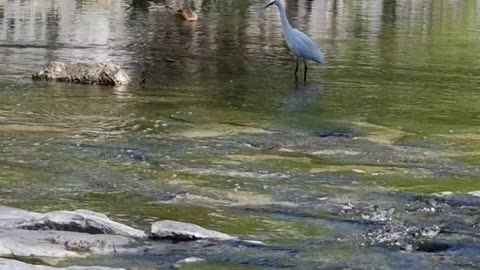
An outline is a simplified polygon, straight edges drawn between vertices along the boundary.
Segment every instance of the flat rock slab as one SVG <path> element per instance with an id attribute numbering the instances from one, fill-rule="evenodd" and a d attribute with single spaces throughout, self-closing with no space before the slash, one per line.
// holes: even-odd
<path id="1" fill-rule="evenodd" d="M 122 268 L 97 267 L 99 266 L 88 266 L 84 267 L 78 266 L 72 266 L 64 268 L 58 268 L 46 266 L 38 265 L 34 265 L 25 263 L 15 260 L 0 258 L 0 270 L 126 270 Z"/>
<path id="2" fill-rule="evenodd" d="M 80 232 L 92 234 L 106 234 L 130 236 L 137 238 L 146 238 L 145 232 L 117 222 L 110 220 L 106 215 L 87 210 L 63 211 L 55 211 L 44 214 L 0 206 L 0 228 L 39 230 L 54 230 Z"/>
<path id="3" fill-rule="evenodd" d="M 51 258 L 82 257 L 91 254 L 109 254 L 134 252 L 138 251 L 134 238 L 116 235 L 94 235 L 82 233 L 61 231 L 52 231 L 46 230 L 42 231 L 38 231 L 15 229 L 0 229 L 0 257 L 38 257 Z"/>
<path id="4" fill-rule="evenodd" d="M 130 79 L 126 72 L 116 65 L 112 64 L 96 64 L 78 63 L 68 64 L 60 62 L 51 62 L 42 70 L 32 75 L 32 80 L 51 81 L 57 81 L 73 83 L 107 85 L 124 85 L 130 83 Z"/>
<path id="5" fill-rule="evenodd" d="M 151 235 L 149 236 L 153 239 L 166 239 L 174 241 L 188 241 L 202 239 L 227 240 L 238 240 L 238 238 L 227 234 L 211 230 L 206 229 L 197 225 L 183 222 L 167 220 L 162 220 L 164 221 L 159 221 L 152 224 Z"/>

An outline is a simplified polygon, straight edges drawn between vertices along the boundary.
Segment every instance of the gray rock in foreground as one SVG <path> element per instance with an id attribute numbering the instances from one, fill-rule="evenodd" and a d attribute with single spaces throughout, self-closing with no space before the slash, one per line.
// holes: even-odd
<path id="1" fill-rule="evenodd" d="M 0 228 L 39 230 L 54 230 L 65 231 L 82 232 L 92 234 L 108 234 L 129 236 L 139 238 L 146 238 L 145 232 L 117 222 L 110 220 L 106 215 L 87 210 L 63 211 L 56 211 L 43 214 L 34 212 L 30 212 L 13 208 L 0 206 Z"/>
<path id="2" fill-rule="evenodd" d="M 137 251 L 135 239 L 117 235 L 95 235 L 75 232 L 55 231 L 38 231 L 15 229 L 0 229 L 0 257 L 34 257 L 53 258 L 82 257 L 91 254 L 100 254 L 98 255 L 121 253 L 128 253 Z"/>
<path id="3" fill-rule="evenodd" d="M 130 79 L 126 72 L 116 65 L 112 64 L 94 64 L 80 63 L 68 64 L 60 62 L 51 62 L 42 70 L 32 75 L 32 80 L 55 81 L 86 84 L 111 85 L 124 85 L 130 83 Z"/>
<path id="4" fill-rule="evenodd" d="M 34 265 L 25 263 L 15 260 L 0 258 L 0 270 L 126 270 L 122 268 L 112 268 L 104 267 L 90 266 L 86 267 L 74 266 L 63 268 L 58 268 L 46 266 L 38 265 Z"/>
<path id="5" fill-rule="evenodd" d="M 18 224 L 25 222 L 30 222 L 34 220 L 42 218 L 43 214 L 35 212 L 32 212 L 20 209 L 4 206 L 0 206 L 0 228 L 17 228 Z"/>
<path id="6" fill-rule="evenodd" d="M 149 236 L 153 239 L 166 239 L 174 241 L 188 241 L 202 239 L 227 240 L 238 240 L 238 238 L 230 235 L 215 231 L 206 229 L 194 224 L 186 223 L 177 221 L 163 220 L 164 221 L 159 221 L 152 224 L 151 235 Z"/>

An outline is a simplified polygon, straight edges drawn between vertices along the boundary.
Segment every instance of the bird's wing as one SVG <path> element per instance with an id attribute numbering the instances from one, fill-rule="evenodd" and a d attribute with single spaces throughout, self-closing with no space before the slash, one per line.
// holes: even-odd
<path id="1" fill-rule="evenodd" d="M 308 36 L 304 33 L 296 29 L 294 29 L 295 43 L 295 50 L 301 57 L 306 59 L 313 60 L 319 63 L 324 63 L 324 58 L 316 43 Z"/>

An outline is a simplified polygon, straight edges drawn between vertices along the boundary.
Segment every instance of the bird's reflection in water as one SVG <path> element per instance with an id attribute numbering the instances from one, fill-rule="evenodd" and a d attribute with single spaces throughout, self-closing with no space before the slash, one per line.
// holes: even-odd
<path id="1" fill-rule="evenodd" d="M 324 83 L 317 81 L 310 81 L 301 83 L 296 81 L 293 88 L 289 92 L 287 96 L 284 101 L 284 109 L 288 112 L 300 112 L 305 111 L 310 104 L 318 103 L 318 98 L 326 92 L 326 86 Z"/>

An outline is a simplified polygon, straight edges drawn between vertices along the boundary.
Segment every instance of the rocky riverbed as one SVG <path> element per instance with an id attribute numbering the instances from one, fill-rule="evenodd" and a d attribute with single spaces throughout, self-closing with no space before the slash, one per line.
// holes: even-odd
<path id="1" fill-rule="evenodd" d="M 450 260 L 444 267 L 462 267 L 475 269 L 479 261 L 466 255 L 479 250 L 478 218 L 480 205 L 474 182 L 469 182 L 468 174 L 478 172 L 476 167 L 451 158 L 452 152 L 391 141 L 387 135 L 396 132 L 369 126 L 375 132 L 337 128 L 312 133 L 284 131 L 279 129 L 246 128 L 228 124 L 191 128 L 187 121 L 170 120 L 177 125 L 163 135 L 145 133 L 141 140 L 131 138 L 120 143 L 113 140 L 105 144 L 73 138 L 69 143 L 54 142 L 39 146 L 38 153 L 22 156 L 23 164 L 36 165 L 37 155 L 69 152 L 79 170 L 108 173 L 107 181 L 70 181 L 65 177 L 62 185 L 52 188 L 48 179 L 41 179 L 34 192 L 20 198 L 16 194 L 24 194 L 29 190 L 13 181 L 2 197 L 3 202 L 28 209 L 1 207 L 0 218 L 3 257 L 24 262 L 59 267 L 91 265 L 130 269 L 188 267 L 188 262 L 195 262 L 196 267 L 236 267 L 243 264 L 266 269 L 293 268 L 300 264 L 305 269 L 350 267 L 358 263 L 366 270 L 381 262 L 362 258 L 381 258 L 384 253 L 396 263 L 406 265 L 412 255 L 418 264 L 410 269 L 420 269 L 438 257 Z M 49 162 L 53 173 L 69 169 L 64 160 L 53 155 Z M 457 177 L 471 186 L 452 185 L 450 177 Z M 7 159 L 3 162 L 12 168 L 22 167 L 17 161 Z M 344 252 L 358 254 L 354 256 L 345 256 Z M 76 209 L 87 207 L 96 211 Z M 11 145 L 24 144 L 15 140 Z M 91 164 L 92 158 L 99 163 Z"/>
<path id="2" fill-rule="evenodd" d="M 0 205 L 0 258 L 0 269 L 65 269 L 69 270 L 82 269 L 124 269 L 95 266 L 71 266 L 67 262 L 85 264 L 87 257 L 95 256 L 97 261 L 101 262 L 100 256 L 119 259 L 131 256 L 150 257 L 167 248 L 172 249 L 176 244 L 180 250 L 186 248 L 190 251 L 183 260 L 178 257 L 182 252 L 165 256 L 173 256 L 170 260 L 178 258 L 176 262 L 171 262 L 170 267 L 181 268 L 189 263 L 202 264 L 208 262 L 208 258 L 221 250 L 228 251 L 223 259 L 227 259 L 236 253 L 230 253 L 239 247 L 278 255 L 288 251 L 274 243 L 263 243 L 255 239 L 244 239 L 213 230 L 206 229 L 194 224 L 169 220 L 153 222 L 150 229 L 144 231 L 112 220 L 104 214 L 88 210 L 60 211 L 40 213 Z M 391 252 L 402 251 L 414 254 L 441 254 L 448 257 L 448 254 L 478 252 L 480 248 L 479 212 L 480 208 L 480 197 L 469 195 L 434 194 L 421 196 L 415 195 L 401 197 L 403 204 L 390 207 L 359 202 L 341 203 L 331 198 L 320 199 L 315 206 L 311 205 L 307 208 L 292 204 L 264 205 L 231 205 L 243 212 L 271 214 L 310 220 L 317 219 L 326 220 L 333 231 L 338 231 L 337 243 L 324 243 L 335 246 L 342 243 L 363 248 L 385 248 Z M 345 226 L 358 229 L 359 234 L 345 234 L 341 228 Z M 276 267 L 289 265 L 288 259 L 284 258 L 275 263 Z M 480 261 L 471 257 L 468 267 L 474 268 Z M 183 200 L 200 200 L 185 193 Z M 205 203 L 216 203 L 203 199 L 199 199 Z M 178 200 L 179 196 L 173 196 L 171 200 Z M 200 252 L 191 253 L 192 248 Z M 194 254 L 200 257 L 187 257 Z M 323 264 L 332 267 L 336 264 Z M 162 204 L 171 202 L 162 200 Z M 314 239 L 305 239 L 306 243 Z M 198 245 L 188 243 L 198 242 Z"/>
<path id="3" fill-rule="evenodd" d="M 153 223 L 151 229 L 148 233 L 114 221 L 110 220 L 106 215 L 87 210 L 63 211 L 44 213 L 31 212 L 10 207 L 0 206 L 0 269 L 63 269 L 70 270 L 93 269 L 104 270 L 113 268 L 92 266 L 86 267 L 71 266 L 64 268 L 57 268 L 28 264 L 21 261 L 36 261 L 45 263 L 72 258 L 83 258 L 94 255 L 143 254 L 149 249 L 149 240 L 168 240 L 173 242 L 203 240 L 219 241 L 230 241 L 243 242 L 239 238 L 211 230 L 206 229 L 194 224 L 166 220 Z M 206 260 L 198 258 L 187 258 L 176 263 L 176 267 L 190 263 L 198 263 Z M 244 243 L 261 245 L 262 242 L 248 241 Z"/>

